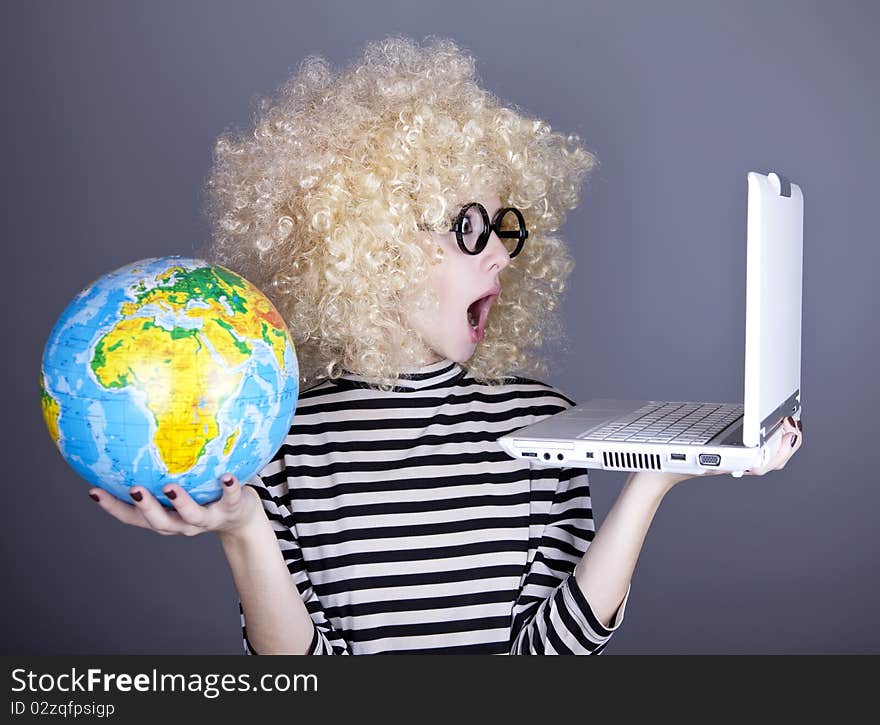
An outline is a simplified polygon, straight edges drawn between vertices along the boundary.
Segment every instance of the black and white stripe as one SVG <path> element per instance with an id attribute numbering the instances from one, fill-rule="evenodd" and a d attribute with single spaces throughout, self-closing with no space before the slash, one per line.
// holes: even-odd
<path id="1" fill-rule="evenodd" d="M 301 392 L 291 430 L 275 457 L 249 484 L 258 490 L 286 561 L 316 627 L 310 652 L 315 654 L 406 653 L 599 653 L 622 620 L 628 592 L 609 629 L 598 621 L 571 574 L 595 533 L 586 470 L 530 467 L 527 461 L 510 458 L 496 442 L 498 437 L 575 404 L 551 385 L 514 377 L 494 388 L 477 382 L 456 363 L 446 359 L 407 376 L 393 392 L 381 392 L 351 373 Z M 248 641 L 244 614 L 239 603 L 245 653 L 256 654 Z"/>

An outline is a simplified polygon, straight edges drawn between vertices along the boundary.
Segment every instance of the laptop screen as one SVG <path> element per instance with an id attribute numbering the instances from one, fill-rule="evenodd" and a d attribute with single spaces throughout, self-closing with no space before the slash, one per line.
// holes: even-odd
<path id="1" fill-rule="evenodd" d="M 792 398 L 800 399 L 803 230 L 803 196 L 799 186 L 774 173 L 767 175 L 748 172 L 746 321 L 743 440 L 745 446 L 761 445 L 769 427 L 790 411 Z"/>

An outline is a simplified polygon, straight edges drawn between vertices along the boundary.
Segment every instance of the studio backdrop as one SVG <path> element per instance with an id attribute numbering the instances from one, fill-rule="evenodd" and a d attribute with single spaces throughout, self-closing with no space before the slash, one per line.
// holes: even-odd
<path id="1" fill-rule="evenodd" d="M 40 415 L 39 372 L 43 346 L 56 319 L 76 293 L 100 275 L 141 258 L 193 253 L 209 238 L 204 189 L 217 136 L 251 124 L 258 98 L 272 94 L 310 54 L 345 66 L 371 41 L 396 33 L 420 40 L 430 35 L 450 38 L 476 57 L 480 82 L 497 96 L 567 133 L 577 133 L 599 161 L 560 233 L 576 262 L 563 301 L 564 337 L 548 348 L 550 382 L 577 402 L 595 397 L 742 402 L 745 319 L 746 173 L 780 171 L 801 187 L 805 198 L 802 397 L 805 444 L 785 469 L 760 477 L 713 476 L 685 481 L 667 496 L 656 515 L 634 574 L 625 619 L 605 653 L 880 653 L 880 543 L 876 429 L 880 246 L 876 229 L 880 99 L 876 90 L 878 6 L 870 2 L 449 2 L 429 4 L 388 2 L 40 2 L 7 3 L 4 66 L 3 282 L 5 511 L 2 533 L 4 579 L 2 650 L 7 654 L 242 653 L 241 629 L 234 584 L 216 536 L 164 537 L 114 521 L 87 497 L 87 484 L 64 464 Z M 626 476 L 597 470 L 590 475 L 593 514 L 600 527 Z"/>

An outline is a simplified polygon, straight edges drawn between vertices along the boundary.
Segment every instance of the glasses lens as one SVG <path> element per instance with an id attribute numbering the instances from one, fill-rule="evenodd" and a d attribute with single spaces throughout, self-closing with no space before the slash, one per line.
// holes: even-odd
<path id="1" fill-rule="evenodd" d="M 501 218 L 497 221 L 498 236 L 507 249 L 509 255 L 514 253 L 519 243 L 523 228 L 519 219 L 512 209 L 508 209 Z"/>
<path id="2" fill-rule="evenodd" d="M 481 236 L 485 233 L 484 222 L 483 216 L 476 205 L 472 205 L 466 211 L 464 215 L 461 219 L 461 237 L 463 242 L 469 251 L 473 252 L 478 249 Z"/>

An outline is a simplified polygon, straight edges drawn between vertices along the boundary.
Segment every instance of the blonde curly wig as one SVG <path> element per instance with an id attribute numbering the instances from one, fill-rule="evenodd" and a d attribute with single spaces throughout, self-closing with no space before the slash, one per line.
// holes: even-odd
<path id="1" fill-rule="evenodd" d="M 547 372 L 541 353 L 545 341 L 563 336 L 558 303 L 574 264 L 563 241 L 555 235 L 567 212 L 578 205 L 581 182 L 597 161 L 576 136 L 552 132 L 550 124 L 509 107 L 477 84 L 474 59 L 450 40 L 428 37 L 422 46 L 407 37 L 392 37 L 367 45 L 361 59 L 338 73 L 320 56 L 309 56 L 272 98 L 260 98 L 254 128 L 246 134 L 224 133 L 218 138 L 205 192 L 213 236 L 203 255 L 244 275 L 271 299 L 288 324 L 296 346 L 302 387 L 349 370 L 388 390 L 409 367 L 418 341 L 402 332 L 402 306 L 423 283 L 443 252 L 425 240 L 425 230 L 447 231 L 457 209 L 477 188 L 496 190 L 503 205 L 522 210 L 530 235 L 522 251 L 501 274 L 502 293 L 491 309 L 484 338 L 464 365 L 476 379 L 495 385 L 513 374 L 540 376 Z"/>

